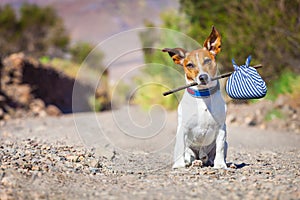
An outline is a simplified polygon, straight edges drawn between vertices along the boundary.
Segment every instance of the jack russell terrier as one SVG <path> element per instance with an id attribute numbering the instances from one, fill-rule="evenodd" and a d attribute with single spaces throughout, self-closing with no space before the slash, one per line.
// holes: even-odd
<path id="1" fill-rule="evenodd" d="M 225 119 L 226 117 L 226 105 L 221 94 L 218 80 L 212 81 L 211 78 L 217 76 L 217 64 L 215 58 L 217 54 L 221 51 L 221 37 L 218 31 L 213 27 L 209 37 L 205 40 L 203 48 L 189 52 L 181 48 L 166 48 L 162 51 L 168 53 L 175 63 L 180 65 L 184 68 L 186 82 L 189 84 L 196 81 L 199 84 L 186 89 L 178 108 L 178 123 L 175 148 L 174 153 L 174 161 L 173 168 L 183 168 L 191 165 L 212 166 L 215 168 L 227 168 L 226 162 L 227 148 Z"/>

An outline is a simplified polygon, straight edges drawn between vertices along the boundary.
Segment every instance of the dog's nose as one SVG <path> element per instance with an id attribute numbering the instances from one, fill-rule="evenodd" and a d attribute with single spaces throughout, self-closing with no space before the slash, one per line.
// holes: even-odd
<path id="1" fill-rule="evenodd" d="M 199 79 L 202 84 L 206 84 L 207 83 L 209 78 L 207 74 L 201 74 L 200 76 L 199 74 Z"/>

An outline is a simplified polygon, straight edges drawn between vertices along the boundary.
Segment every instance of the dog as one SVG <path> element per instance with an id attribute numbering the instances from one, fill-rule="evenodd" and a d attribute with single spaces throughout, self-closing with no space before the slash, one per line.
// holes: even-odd
<path id="1" fill-rule="evenodd" d="M 212 31 L 204 43 L 203 48 L 189 52 L 181 48 L 165 48 L 161 51 L 168 53 L 175 63 L 180 65 L 184 68 L 186 83 L 189 84 L 196 81 L 199 84 L 186 89 L 178 107 L 178 124 L 176 136 L 176 142 L 174 152 L 174 161 L 173 168 L 183 168 L 191 165 L 212 166 L 215 168 L 227 168 L 226 162 L 227 150 L 228 147 L 226 139 L 226 126 L 225 122 L 226 114 L 226 104 L 222 97 L 218 80 L 210 80 L 217 75 L 217 69 L 216 56 L 221 50 L 221 36 L 215 27 L 212 27 Z"/>

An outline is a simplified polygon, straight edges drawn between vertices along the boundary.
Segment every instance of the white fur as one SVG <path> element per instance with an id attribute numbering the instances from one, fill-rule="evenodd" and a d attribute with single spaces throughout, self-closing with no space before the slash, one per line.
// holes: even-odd
<path id="1" fill-rule="evenodd" d="M 188 166 L 197 158 L 201 160 L 203 164 L 210 165 L 214 165 L 215 168 L 227 168 L 226 163 L 227 146 L 226 137 L 226 127 L 225 123 L 226 113 L 226 105 L 219 90 L 217 92 L 206 98 L 198 98 L 192 97 L 186 90 L 178 108 L 178 123 L 174 153 L 174 161 L 173 168 L 180 168 Z M 213 81 L 211 84 L 215 85 L 217 81 Z"/>

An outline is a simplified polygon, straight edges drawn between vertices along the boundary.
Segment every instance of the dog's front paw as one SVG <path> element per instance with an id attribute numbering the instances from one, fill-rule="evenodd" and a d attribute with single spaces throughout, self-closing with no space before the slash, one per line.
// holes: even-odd
<path id="1" fill-rule="evenodd" d="M 225 162 L 214 162 L 214 166 L 212 166 L 216 169 L 227 169 L 227 166 Z"/>
<path id="2" fill-rule="evenodd" d="M 186 167 L 186 163 L 185 163 L 184 159 L 179 159 L 181 160 L 177 160 L 173 165 L 172 168 L 174 169 L 185 168 Z"/>
<path id="3" fill-rule="evenodd" d="M 193 161 L 191 166 L 194 167 L 203 167 L 203 162 L 200 160 L 195 160 Z"/>

